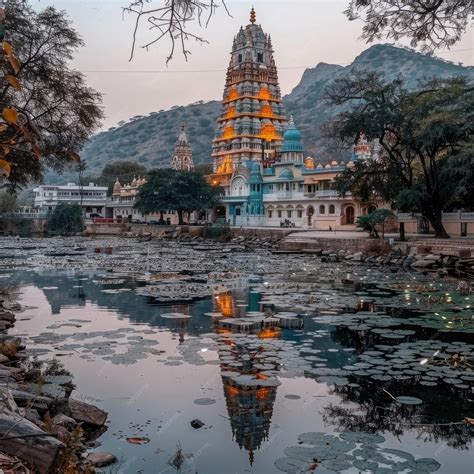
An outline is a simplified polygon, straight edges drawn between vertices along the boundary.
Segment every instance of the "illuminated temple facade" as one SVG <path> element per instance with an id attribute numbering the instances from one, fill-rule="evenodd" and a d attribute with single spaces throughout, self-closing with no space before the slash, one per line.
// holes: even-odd
<path id="1" fill-rule="evenodd" d="M 296 126 L 291 116 L 289 123 L 284 133 L 281 149 L 275 161 L 268 166 L 250 160 L 238 165 L 231 175 L 228 186 L 224 186 L 222 202 L 225 208 L 225 218 L 230 225 L 246 227 L 290 225 L 299 228 L 309 228 L 321 230 L 355 230 L 357 217 L 368 213 L 378 207 L 380 203 L 370 202 L 363 205 L 352 197 L 350 193 L 341 196 L 336 188 L 336 179 L 345 169 L 353 167 L 355 160 L 372 159 L 371 148 L 363 136 L 359 140 L 347 162 L 318 163 L 314 158 L 305 156 L 301 133 Z"/>
<path id="2" fill-rule="evenodd" d="M 223 187 L 223 198 L 217 216 L 232 226 L 250 227 L 255 226 L 287 226 L 325 230 L 354 230 L 357 218 L 379 206 L 376 202 L 363 205 L 353 199 L 349 192 L 341 197 L 335 187 L 337 176 L 358 159 L 371 159 L 373 150 L 371 145 L 362 136 L 355 146 L 352 155 L 348 155 L 346 162 L 318 163 L 317 159 L 305 156 L 302 136 L 291 116 L 288 121 L 282 102 L 271 39 L 256 22 L 256 14 L 252 7 L 249 24 L 240 30 L 234 38 L 223 97 L 221 115 L 217 118 L 218 130 L 212 146 L 213 172 L 209 177 L 210 183 Z"/>
<path id="3" fill-rule="evenodd" d="M 234 171 L 247 162 L 258 163 L 265 167 L 273 163 L 280 149 L 283 135 L 287 122 L 282 102 L 270 35 L 266 34 L 256 22 L 256 14 L 252 7 L 250 22 L 245 28 L 241 27 L 234 39 L 227 73 L 222 105 L 222 114 L 217 118 L 218 130 L 212 147 L 213 169 L 212 182 L 215 184 L 228 185 Z"/>

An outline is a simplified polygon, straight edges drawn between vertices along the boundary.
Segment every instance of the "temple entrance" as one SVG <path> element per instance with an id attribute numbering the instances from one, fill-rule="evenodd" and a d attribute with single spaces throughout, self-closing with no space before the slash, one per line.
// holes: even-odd
<path id="1" fill-rule="evenodd" d="M 314 207 L 312 206 L 308 206 L 307 211 L 307 219 L 308 227 L 311 227 L 312 225 L 312 218 L 314 214 Z"/>
<path id="2" fill-rule="evenodd" d="M 347 206 L 345 210 L 345 223 L 348 224 L 354 224 L 355 218 L 355 211 L 353 206 Z"/>

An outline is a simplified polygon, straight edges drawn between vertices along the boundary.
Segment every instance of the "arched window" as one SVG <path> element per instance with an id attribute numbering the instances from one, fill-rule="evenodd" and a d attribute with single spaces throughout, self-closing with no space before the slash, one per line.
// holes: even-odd
<path id="1" fill-rule="evenodd" d="M 346 224 L 354 224 L 355 218 L 355 211 L 353 206 L 347 206 L 345 212 L 345 216 Z"/>
<path id="2" fill-rule="evenodd" d="M 323 215 L 324 213 L 325 215 L 325 207 L 324 205 L 320 205 L 319 208 L 319 214 Z"/>
<path id="3" fill-rule="evenodd" d="M 329 207 L 329 214 L 335 214 L 335 207 L 332 203 Z"/>

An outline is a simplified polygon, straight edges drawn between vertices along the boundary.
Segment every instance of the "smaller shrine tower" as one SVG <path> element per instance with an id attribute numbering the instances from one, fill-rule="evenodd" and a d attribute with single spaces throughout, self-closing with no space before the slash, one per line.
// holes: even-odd
<path id="1" fill-rule="evenodd" d="M 184 125 L 182 125 L 181 130 L 176 143 L 171 161 L 171 167 L 176 170 L 187 171 L 191 171 L 194 167 L 192 156 L 192 150 L 189 144 L 187 136 Z"/>

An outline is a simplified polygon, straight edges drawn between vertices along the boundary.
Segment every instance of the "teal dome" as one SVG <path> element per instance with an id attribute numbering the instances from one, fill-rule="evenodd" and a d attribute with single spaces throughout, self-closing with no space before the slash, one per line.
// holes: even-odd
<path id="1" fill-rule="evenodd" d="M 294 179 L 294 177 L 293 173 L 290 168 L 285 168 L 280 174 L 278 178 L 278 180 L 285 181 L 289 181 Z"/>
<path id="2" fill-rule="evenodd" d="M 301 139 L 301 132 L 296 128 L 294 124 L 293 117 L 290 117 L 289 125 L 284 133 L 283 138 L 283 152 L 303 152 L 304 150 Z"/>

